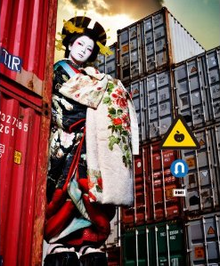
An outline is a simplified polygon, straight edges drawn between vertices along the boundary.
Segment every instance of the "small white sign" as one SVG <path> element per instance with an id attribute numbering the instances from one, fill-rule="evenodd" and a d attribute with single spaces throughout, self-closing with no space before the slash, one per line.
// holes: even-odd
<path id="1" fill-rule="evenodd" d="M 186 190 L 184 189 L 173 189 L 173 196 L 176 197 L 185 197 L 186 195 Z"/>

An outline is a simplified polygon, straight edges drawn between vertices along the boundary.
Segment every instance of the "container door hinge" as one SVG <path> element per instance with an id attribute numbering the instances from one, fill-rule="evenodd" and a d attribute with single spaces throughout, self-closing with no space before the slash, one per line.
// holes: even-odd
<path id="1" fill-rule="evenodd" d="M 42 108 L 42 114 L 47 117 L 49 117 L 51 111 L 49 110 L 51 110 L 51 106 L 46 102 L 43 101 Z"/>

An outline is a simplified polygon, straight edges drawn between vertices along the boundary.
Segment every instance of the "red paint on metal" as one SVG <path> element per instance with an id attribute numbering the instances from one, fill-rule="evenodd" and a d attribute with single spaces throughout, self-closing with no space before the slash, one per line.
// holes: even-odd
<path id="1" fill-rule="evenodd" d="M 3 257 L 5 265 L 30 265 L 32 236 L 33 232 L 33 220 L 35 193 L 35 183 L 37 172 L 37 162 L 38 156 L 40 124 L 41 120 L 41 114 L 37 112 L 28 106 L 9 96 L 5 93 L 1 93 L 1 130 L 0 143 L 4 146 L 5 152 L 2 153 L 1 160 L 1 191 L 0 195 L 1 199 L 1 229 L 1 240 L 3 240 L 1 247 L 1 253 Z"/>
<path id="2" fill-rule="evenodd" d="M 54 0 L 47 1 L 39 0 L 31 1 L 23 0 L 19 1 L 3 0 L 0 5 L 1 14 L 1 23 L 2 29 L 0 33 L 0 42 L 1 54 L 4 59 L 0 66 L 0 72 L 6 76 L 20 83 L 27 88 L 34 91 L 40 95 L 42 95 L 42 91 L 44 86 L 44 81 L 46 78 L 45 74 L 46 60 L 47 55 L 48 29 L 51 25 L 48 19 L 51 6 L 54 8 Z M 16 67 L 13 57 L 19 58 L 22 63 L 21 71 L 16 71 Z M 56 15 L 56 10 L 53 10 L 55 17 Z"/>
<path id="3" fill-rule="evenodd" d="M 129 228 L 141 225 L 164 220 L 171 220 L 178 216 L 180 212 L 180 197 L 173 197 L 173 190 L 180 187 L 179 181 L 177 178 L 173 177 L 170 171 L 170 167 L 172 163 L 177 157 L 177 151 L 169 150 L 160 150 L 159 146 L 160 142 L 152 142 L 142 146 L 139 156 L 135 157 L 135 178 L 134 201 L 134 206 L 130 208 L 122 208 L 122 224 L 125 228 Z M 143 166 L 143 171 L 138 170 L 137 164 Z"/>
<path id="4" fill-rule="evenodd" d="M 138 176 L 136 175 L 141 175 L 143 172 L 143 168 L 141 155 L 136 155 L 134 158 L 135 175 Z"/>
<path id="5" fill-rule="evenodd" d="M 39 0 L 30 1 L 26 0 L 17 1 L 3 0 L 0 5 L 1 19 L 0 47 L 4 49 L 4 59 L 0 64 L 1 75 L 0 80 L 1 97 L 0 114 L 0 162 L 1 166 L 0 205 L 0 254 L 3 258 L 4 265 L 19 266 L 42 265 L 43 234 L 46 199 L 46 184 L 48 145 L 50 122 L 50 109 L 54 55 L 54 47 L 57 9 L 57 0 L 51 0 L 47 1 Z M 22 68 L 20 73 L 10 69 L 12 56 L 13 55 L 22 59 Z"/>

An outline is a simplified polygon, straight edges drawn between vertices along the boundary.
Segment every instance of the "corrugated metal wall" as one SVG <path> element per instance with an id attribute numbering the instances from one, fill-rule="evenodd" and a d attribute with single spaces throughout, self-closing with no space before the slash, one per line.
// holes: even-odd
<path id="1" fill-rule="evenodd" d="M 15 96 L 9 96 L 5 90 L 0 94 L 1 116 L 0 136 L 1 168 L 1 188 L 0 201 L 2 213 L 1 218 L 1 232 L 0 236 L 2 243 L 0 252 L 3 253 L 4 265 L 24 265 L 29 266 L 32 252 L 34 210 L 36 191 L 37 166 L 39 150 L 39 140 L 41 120 L 41 114 L 25 103 Z"/>
<path id="2" fill-rule="evenodd" d="M 45 78 L 45 71 L 46 63 L 45 59 L 47 50 L 50 47 L 47 47 L 48 21 L 49 8 L 53 8 L 50 4 L 55 1 L 49 1 L 39 0 L 35 1 L 19 0 L 1 0 L 0 13 L 1 30 L 0 39 L 0 58 L 1 56 L 0 72 L 10 78 L 20 83 L 24 86 L 42 96 L 43 85 L 44 86 L 43 82 Z"/>
<path id="3" fill-rule="evenodd" d="M 0 167 L 1 174 L 0 185 L 0 254 L 3 259 L 3 266 L 19 266 L 42 265 L 43 232 L 46 197 L 46 184 L 48 144 L 50 124 L 50 107 L 52 87 L 52 82 L 57 5 L 57 0 L 44 1 L 40 0 L 3 0 L 0 4 L 1 25 L 0 40 L 0 88 L 1 92 L 0 99 Z"/>

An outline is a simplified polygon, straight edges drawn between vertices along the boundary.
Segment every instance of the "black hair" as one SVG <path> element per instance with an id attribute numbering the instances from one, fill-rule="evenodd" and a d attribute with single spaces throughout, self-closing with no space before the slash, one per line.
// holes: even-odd
<path id="1" fill-rule="evenodd" d="M 100 49 L 96 42 L 99 41 L 103 46 L 104 44 L 105 46 L 107 37 L 104 28 L 97 22 L 96 21 L 93 27 L 94 28 L 88 28 L 89 22 L 90 24 L 91 19 L 87 17 L 77 16 L 78 17 L 71 18 L 68 22 L 72 23 L 73 25 L 82 29 L 83 29 L 83 33 L 71 33 L 69 29 L 64 26 L 62 30 L 62 35 L 65 36 L 62 42 L 65 47 L 66 47 L 65 54 L 64 56 L 67 58 L 69 57 L 69 53 L 70 53 L 69 49 L 69 45 L 72 45 L 75 41 L 77 39 L 82 36 L 86 36 L 93 40 L 94 42 L 94 47 L 92 53 L 88 59 L 87 62 L 91 63 L 95 61 L 100 50 Z"/>
<path id="2" fill-rule="evenodd" d="M 88 59 L 87 62 L 94 62 L 96 59 L 100 49 L 96 42 L 97 40 L 96 36 L 94 36 L 94 34 L 92 30 L 88 29 L 86 29 L 84 33 L 76 33 L 72 34 L 67 37 L 63 39 L 63 44 L 66 48 L 64 56 L 66 58 L 70 57 L 69 56 L 70 51 L 69 49 L 69 45 L 72 45 L 78 38 L 82 36 L 86 36 L 93 40 L 94 42 L 94 47 L 92 53 Z"/>

